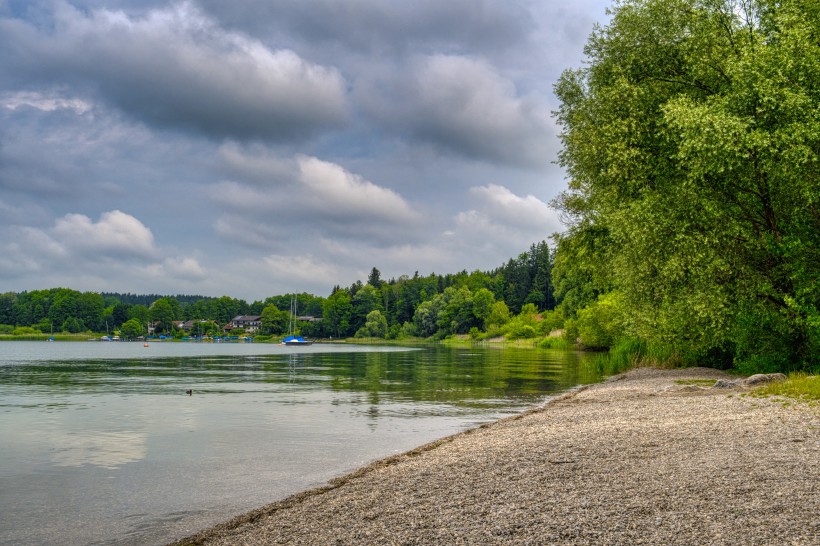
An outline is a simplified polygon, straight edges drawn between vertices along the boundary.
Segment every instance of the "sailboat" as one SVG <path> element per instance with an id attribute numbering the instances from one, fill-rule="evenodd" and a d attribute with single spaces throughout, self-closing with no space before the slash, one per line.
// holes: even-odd
<path id="1" fill-rule="evenodd" d="M 296 308 L 296 296 L 294 293 L 291 298 L 290 313 L 290 317 L 288 329 L 288 335 L 282 340 L 282 344 L 289 346 L 305 346 L 312 345 L 313 341 L 307 340 L 300 336 L 294 335 Z"/>

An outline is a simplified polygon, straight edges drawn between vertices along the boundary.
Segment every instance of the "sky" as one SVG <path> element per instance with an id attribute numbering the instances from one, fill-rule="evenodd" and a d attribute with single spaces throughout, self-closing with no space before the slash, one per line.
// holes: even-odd
<path id="1" fill-rule="evenodd" d="M 563 228 L 549 202 L 566 187 L 566 175 L 555 163 L 560 146 L 553 87 L 563 70 L 583 66 L 583 47 L 595 23 L 605 23 L 608 0 L 231 0 L 0 0 L 0 292 L 66 287 L 82 291 L 231 296 L 251 302 L 295 291 L 327 296 L 335 285 L 348 286 L 378 268 L 384 280 L 404 275 L 492 270 Z"/>

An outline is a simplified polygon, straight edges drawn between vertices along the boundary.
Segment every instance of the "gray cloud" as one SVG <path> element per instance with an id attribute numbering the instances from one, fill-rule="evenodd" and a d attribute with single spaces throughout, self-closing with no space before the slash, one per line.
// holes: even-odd
<path id="1" fill-rule="evenodd" d="M 257 40 L 219 28 L 192 4 L 182 3 L 170 8 L 151 11 L 140 17 L 130 16 L 122 11 L 96 10 L 88 15 L 64 6 L 55 17 L 55 29 L 49 33 L 18 21 L 0 20 L 1 45 L 31 60 L 22 67 L 19 61 L 6 59 L 6 67 L 12 73 L 22 73 L 53 85 L 68 82 L 81 90 L 97 90 L 101 98 L 148 123 L 194 130 L 216 137 L 282 140 L 305 137 L 323 128 L 338 126 L 346 119 L 345 85 L 337 70 L 308 62 L 287 48 L 272 50 Z"/>
<path id="2" fill-rule="evenodd" d="M 250 0 L 239 4 L 222 2 L 218 0 L 201 0 L 203 7 L 225 24 L 258 35 L 273 35 L 275 39 L 294 41 L 303 49 L 317 51 L 316 55 L 324 55 L 328 48 L 339 48 L 364 56 L 393 56 L 419 50 L 428 52 L 443 51 L 452 53 L 481 51 L 484 55 L 494 55 L 520 46 L 536 27 L 524 4 L 506 2 L 502 0 L 419 0 L 412 2 L 385 2 L 378 0 L 350 0 L 343 2 L 331 0 L 281 0 L 274 2 L 263 0 Z"/>
<path id="3" fill-rule="evenodd" d="M 301 52 L 334 63 L 350 82 L 358 110 L 367 125 L 375 123 L 388 133 L 407 142 L 467 158 L 528 167 L 541 167 L 551 161 L 546 142 L 553 136 L 548 104 L 542 95 L 520 89 L 504 72 L 520 73 L 530 60 L 536 24 L 526 4 L 487 0 L 425 1 L 409 3 L 387 3 L 371 0 L 345 2 L 319 1 L 249 2 L 239 9 L 219 2 L 204 2 L 205 7 L 219 20 L 247 31 L 288 41 Z"/>
<path id="4" fill-rule="evenodd" d="M 24 100 L 21 96 L 10 95 L 0 98 L 0 132 L 0 188 L 10 191 L 65 197 L 70 193 L 70 185 L 65 181 L 80 178 L 83 170 L 79 164 L 65 153 L 69 143 L 63 138 L 65 134 L 66 118 L 74 116 L 74 112 L 57 106 L 61 100 L 28 93 Z M 72 148 L 83 144 L 73 139 L 68 139 Z M 49 120 L 45 120 L 39 114 L 44 111 L 49 113 Z M 66 161 L 54 161 L 59 156 Z"/>
<path id="5" fill-rule="evenodd" d="M 593 21 L 603 15 L 605 0 L 584 0 L 564 5 L 528 0 L 422 0 L 410 3 L 375 0 L 238 0 L 228 3 L 215 0 L 0 0 L 0 274 L 0 284 L 8 291 L 60 286 L 89 290 L 229 295 L 250 300 L 295 290 L 327 294 L 332 286 L 366 278 L 370 268 L 377 265 L 385 276 L 493 268 L 561 227 L 546 203 L 565 186 L 561 170 L 551 163 L 559 146 L 548 112 L 556 108 L 551 86 L 562 69 L 579 65 L 582 45 Z"/>
<path id="6" fill-rule="evenodd" d="M 486 62 L 466 57 L 436 55 L 417 59 L 410 69 L 393 81 L 364 83 L 359 90 L 358 100 L 362 108 L 398 136 L 416 138 L 434 147 L 477 159 L 528 166 L 543 166 L 552 159 L 546 152 L 551 129 L 548 109 L 544 100 L 537 96 L 519 96 L 513 82 L 505 78 Z"/>

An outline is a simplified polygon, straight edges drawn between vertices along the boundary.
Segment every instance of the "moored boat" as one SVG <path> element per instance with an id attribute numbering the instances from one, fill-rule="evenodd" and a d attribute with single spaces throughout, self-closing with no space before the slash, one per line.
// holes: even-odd
<path id="1" fill-rule="evenodd" d="M 314 341 L 306 340 L 301 336 L 295 335 L 295 329 L 296 305 L 296 295 L 293 293 L 291 300 L 290 311 L 289 316 L 288 335 L 283 339 L 281 343 L 288 346 L 304 346 L 311 345 Z"/>
<path id="2" fill-rule="evenodd" d="M 309 340 L 305 340 L 305 339 L 299 336 L 289 336 L 282 340 L 283 345 L 294 346 L 303 346 L 312 345 L 313 341 Z"/>

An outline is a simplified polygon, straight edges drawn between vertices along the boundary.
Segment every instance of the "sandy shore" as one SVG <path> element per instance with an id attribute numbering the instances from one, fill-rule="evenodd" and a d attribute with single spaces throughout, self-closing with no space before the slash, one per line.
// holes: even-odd
<path id="1" fill-rule="evenodd" d="M 820 544 L 820 409 L 801 404 L 787 407 L 768 400 L 741 396 L 743 389 L 714 389 L 683 383 L 688 380 L 724 378 L 721 372 L 701 368 L 682 370 L 637 369 L 608 382 L 567 395 L 539 409 L 464 433 L 371 465 L 328 485 L 265 507 L 193 536 L 180 544 L 236 545 L 267 544 L 572 544 Z"/>

